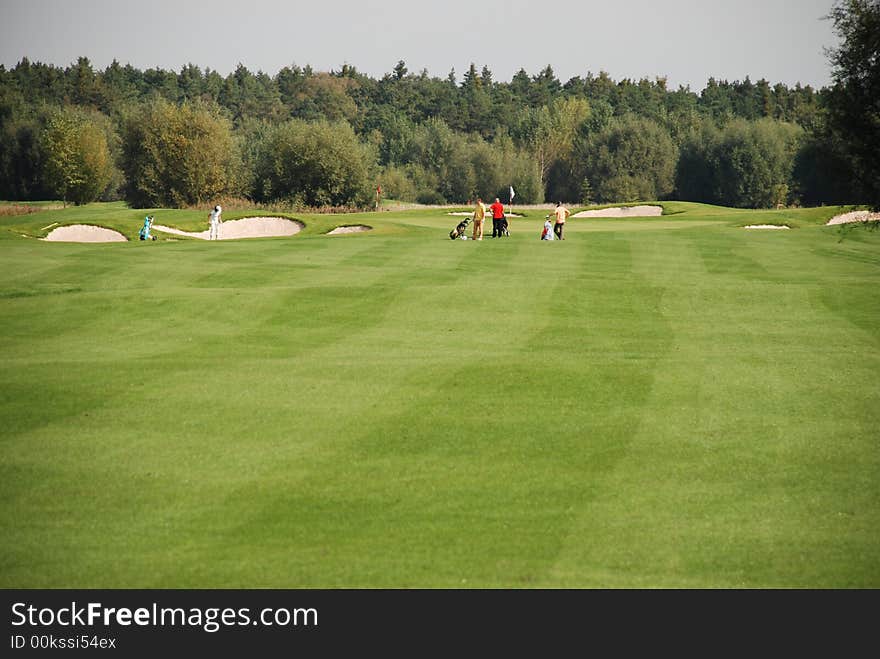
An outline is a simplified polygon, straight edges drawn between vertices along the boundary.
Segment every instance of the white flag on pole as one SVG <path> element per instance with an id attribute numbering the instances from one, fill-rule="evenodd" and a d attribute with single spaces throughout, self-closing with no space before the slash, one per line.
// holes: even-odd
<path id="1" fill-rule="evenodd" d="M 510 202 L 511 204 L 513 199 L 515 195 L 514 187 L 513 189 L 512 184 L 509 189 L 510 191 Z"/>

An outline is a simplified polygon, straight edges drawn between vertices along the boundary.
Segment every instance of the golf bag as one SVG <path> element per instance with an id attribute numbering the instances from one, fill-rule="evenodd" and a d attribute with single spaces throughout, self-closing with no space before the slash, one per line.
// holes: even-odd
<path id="1" fill-rule="evenodd" d="M 139 239 L 144 241 L 149 240 L 156 240 L 156 237 L 151 235 L 150 231 L 153 223 L 153 216 L 146 216 L 142 227 L 139 232 Z"/>
<path id="2" fill-rule="evenodd" d="M 472 218 L 466 217 L 450 232 L 449 237 L 453 240 L 457 239 L 462 236 L 470 223 Z"/>
<path id="3" fill-rule="evenodd" d="M 546 221 L 543 227 L 541 235 L 541 240 L 554 240 L 555 238 L 554 232 L 552 227 L 549 221 Z"/>

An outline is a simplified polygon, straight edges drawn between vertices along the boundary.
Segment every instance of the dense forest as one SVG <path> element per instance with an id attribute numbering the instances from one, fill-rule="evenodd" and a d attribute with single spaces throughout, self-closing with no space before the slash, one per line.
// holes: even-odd
<path id="1" fill-rule="evenodd" d="M 383 197 L 425 203 L 463 203 L 478 196 L 507 198 L 509 186 L 514 187 L 518 204 L 561 199 L 574 204 L 682 198 L 739 207 L 871 202 L 872 195 L 853 163 L 851 140 L 834 126 L 841 112 L 841 81 L 832 88 L 791 87 L 762 79 L 735 81 L 709 79 L 703 90 L 669 89 L 664 79 L 613 80 L 603 71 L 560 81 L 550 66 L 532 75 L 521 69 L 509 82 L 495 80 L 490 69 L 473 65 L 459 77 L 453 69 L 444 79 L 410 71 L 402 60 L 379 80 L 346 65 L 330 73 L 292 65 L 272 75 L 240 66 L 227 76 L 189 64 L 176 71 L 142 70 L 115 62 L 100 71 L 85 57 L 64 68 L 23 59 L 10 70 L 0 65 L 0 198 L 11 200 L 62 199 L 74 203 L 123 198 L 136 207 L 199 205 L 224 196 L 303 207 L 370 207 L 380 186 Z"/>

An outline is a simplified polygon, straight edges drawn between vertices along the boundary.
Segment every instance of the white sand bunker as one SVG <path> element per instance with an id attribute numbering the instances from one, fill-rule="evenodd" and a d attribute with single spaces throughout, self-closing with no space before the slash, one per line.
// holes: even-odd
<path id="1" fill-rule="evenodd" d="M 749 229 L 789 229 L 792 227 L 786 225 L 761 224 L 763 225 L 747 225 L 742 228 Z"/>
<path id="2" fill-rule="evenodd" d="M 880 213 L 873 213 L 869 211 L 855 211 L 836 216 L 830 219 L 825 225 L 832 225 L 843 224 L 853 222 L 857 222 L 880 221 Z"/>
<path id="3" fill-rule="evenodd" d="M 339 226 L 328 232 L 326 235 L 335 235 L 346 234 L 369 231 L 373 228 L 367 225 L 348 225 L 346 226 Z"/>
<path id="4" fill-rule="evenodd" d="M 281 237 L 293 235 L 300 232 L 304 225 L 300 222 L 278 217 L 251 217 L 222 222 L 219 233 L 219 240 L 228 240 L 244 238 L 275 237 Z M 208 240 L 209 236 L 209 230 L 198 232 L 188 232 L 157 224 L 153 224 L 153 229 L 167 233 L 201 239 Z"/>
<path id="5" fill-rule="evenodd" d="M 90 225 L 77 224 L 59 227 L 53 230 L 42 240 L 64 242 L 93 243 L 116 242 L 126 242 L 127 238 L 122 234 L 113 230 L 101 227 Z"/>
<path id="6" fill-rule="evenodd" d="M 650 217 L 662 215 L 662 207 L 658 206 L 642 205 L 637 206 L 608 208 L 582 211 L 572 216 L 575 218 L 602 217 Z"/>

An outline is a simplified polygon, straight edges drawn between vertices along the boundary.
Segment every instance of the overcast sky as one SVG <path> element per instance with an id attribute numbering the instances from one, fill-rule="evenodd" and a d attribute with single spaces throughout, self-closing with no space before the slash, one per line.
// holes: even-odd
<path id="1" fill-rule="evenodd" d="M 425 68 L 431 76 L 445 77 L 454 67 L 458 81 L 471 62 L 489 67 L 496 81 L 509 81 L 521 67 L 532 76 L 549 64 L 562 82 L 578 75 L 605 70 L 615 79 L 667 77 L 671 89 L 684 84 L 701 91 L 709 77 L 732 81 L 746 78 L 820 87 L 830 82 L 830 70 L 824 49 L 838 45 L 829 20 L 823 20 L 834 0 L 442 0 L 422 3 L 417 0 L 349 1 L 247 0 L 0 0 L 0 62 L 9 69 L 24 58 L 65 67 L 84 55 L 100 70 L 115 60 L 142 69 L 157 67 L 178 72 L 187 63 L 229 74 L 240 62 L 253 72 L 260 70 L 273 75 L 286 65 L 310 65 L 317 71 L 339 70 L 346 62 L 375 79 L 391 71 L 399 59 L 415 74 Z"/>

